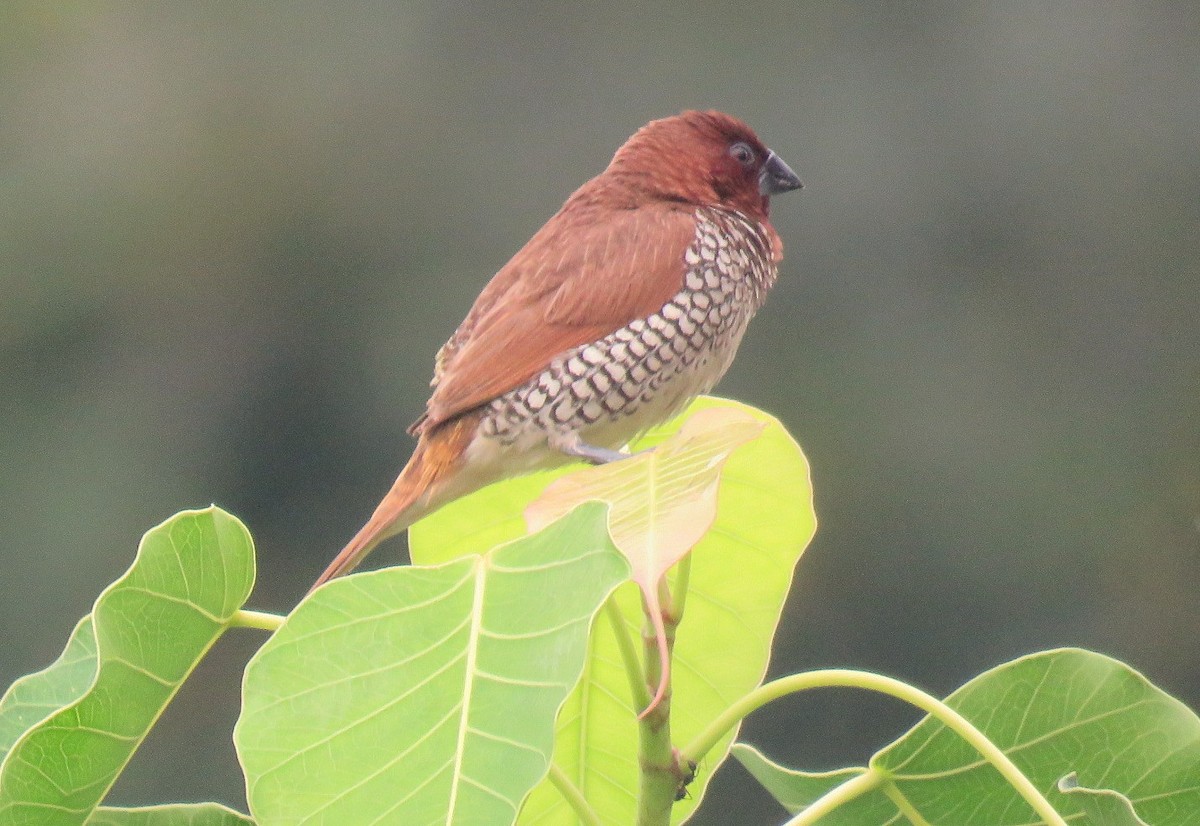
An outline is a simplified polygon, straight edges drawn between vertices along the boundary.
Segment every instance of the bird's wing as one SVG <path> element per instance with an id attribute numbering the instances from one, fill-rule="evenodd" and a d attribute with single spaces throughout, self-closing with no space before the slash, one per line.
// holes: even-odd
<path id="1" fill-rule="evenodd" d="M 557 355 L 605 336 L 634 320 L 654 314 L 682 288 L 685 268 L 684 253 L 696 234 L 693 211 L 666 204 L 622 210 L 564 211 L 552 218 L 505 267 L 500 270 L 480 295 L 464 322 L 438 354 L 432 393 L 424 417 L 413 426 L 419 432 L 479 406 L 520 385 L 545 368 Z"/>

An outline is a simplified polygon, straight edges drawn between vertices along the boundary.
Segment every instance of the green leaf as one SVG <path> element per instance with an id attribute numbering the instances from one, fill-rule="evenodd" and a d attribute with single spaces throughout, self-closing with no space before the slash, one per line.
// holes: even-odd
<path id="1" fill-rule="evenodd" d="M 0 761 L 2 761 L 19 738 L 36 724 L 84 695 L 93 681 L 96 673 L 96 643 L 91 614 L 77 623 L 63 652 L 53 664 L 42 671 L 22 677 L 13 683 L 0 701 Z"/>
<path id="2" fill-rule="evenodd" d="M 1128 799 L 1147 823 L 1164 826 L 1200 823 L 1200 718 L 1128 666 L 1103 655 L 1071 648 L 1029 655 L 986 672 L 953 693 L 945 702 L 970 721 L 1001 749 L 1064 817 L 1078 821 L 1099 805 L 1113 805 L 1082 793 L 1059 791 L 1058 779 L 1073 772 L 1091 788 L 1106 789 Z M 853 800 L 821 820 L 822 826 L 877 823 L 913 812 L 931 824 L 953 823 L 959 826 L 1018 826 L 1037 821 L 1032 811 L 991 765 L 960 737 L 929 716 L 870 761 L 870 769 L 881 781 L 878 788 Z M 802 799 L 798 789 L 776 799 Z M 1103 816 L 1094 823 L 1120 824 Z"/>
<path id="3" fill-rule="evenodd" d="M 263 823 L 511 823 L 524 796 L 548 771 L 555 715 L 582 669 L 590 621 L 613 587 L 628 576 L 628 566 L 607 538 L 605 506 L 593 502 L 539 533 L 490 552 L 437 566 L 393 568 L 339 579 L 308 597 L 250 662 L 245 676 L 243 709 L 234 738 L 247 777 L 251 812 Z"/>
<path id="4" fill-rule="evenodd" d="M 213 803 L 198 804 L 180 804 L 135 808 L 115 808 L 101 807 L 87 822 L 87 826 L 253 826 L 254 822 L 247 816 L 227 807 Z"/>
<path id="5" fill-rule="evenodd" d="M 1057 787 L 1060 792 L 1077 796 L 1078 802 L 1086 815 L 1085 822 L 1094 826 L 1149 826 L 1146 822 L 1139 818 L 1130 800 L 1118 792 L 1108 789 L 1090 789 L 1079 785 L 1077 773 L 1072 772 L 1059 780 Z"/>
<path id="6" fill-rule="evenodd" d="M 10 745 L 0 766 L 0 823 L 83 824 L 93 812 L 171 698 L 250 593 L 254 578 L 253 548 L 247 529 L 235 518 L 213 506 L 205 510 L 180 513 L 145 534 L 132 567 L 98 597 L 91 616 L 78 624 L 60 658 L 48 669 L 17 681 L 0 703 L 0 742 Z"/>
<path id="7" fill-rule="evenodd" d="M 847 781 L 866 773 L 869 769 L 857 767 L 825 772 L 807 772 L 786 768 L 764 756 L 758 749 L 744 743 L 735 743 L 730 752 L 764 788 L 790 813 L 799 812 L 829 791 Z"/>
<path id="8" fill-rule="evenodd" d="M 745 412 L 765 425 L 762 435 L 735 451 L 721 474 L 716 521 L 693 552 L 686 615 L 677 632 L 672 681 L 672 731 L 674 742 L 687 742 L 728 705 L 760 683 L 765 675 L 771 644 L 797 561 L 816 529 L 807 463 L 797 444 L 776 419 L 756 409 L 726 400 L 707 398 L 696 401 L 684 416 L 653 431 L 632 446 L 638 451 L 663 442 L 695 411 L 723 407 Z M 555 762 L 579 788 L 605 823 L 634 823 L 636 811 L 638 737 L 635 708 L 611 624 L 605 616 L 593 632 L 583 679 L 565 704 L 557 726 Z M 567 469 L 506 481 L 453 503 L 413 526 L 409 542 L 414 561 L 428 563 L 479 551 L 489 544 L 525 535 L 524 508 Z M 554 787 L 545 781 L 530 795 L 519 822 L 541 826 L 576 826 L 577 819 Z M 692 797 L 674 805 L 673 820 L 681 823 L 699 804 L 709 779 L 726 757 L 733 732 L 707 755 L 690 790 Z M 638 588 L 628 583 L 615 595 L 629 633 L 640 638 L 643 615 Z"/>

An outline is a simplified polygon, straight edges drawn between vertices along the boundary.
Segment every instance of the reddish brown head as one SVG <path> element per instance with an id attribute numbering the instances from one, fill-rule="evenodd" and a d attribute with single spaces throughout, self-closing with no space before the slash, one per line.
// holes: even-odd
<path id="1" fill-rule="evenodd" d="M 650 122 L 631 137 L 618 151 L 600 179 L 629 188 L 643 197 L 701 205 L 723 205 L 763 221 L 769 216 L 769 196 L 800 188 L 801 184 L 794 172 L 776 155 L 763 144 L 751 128 L 736 118 L 716 111 L 686 111 L 679 115 Z"/>

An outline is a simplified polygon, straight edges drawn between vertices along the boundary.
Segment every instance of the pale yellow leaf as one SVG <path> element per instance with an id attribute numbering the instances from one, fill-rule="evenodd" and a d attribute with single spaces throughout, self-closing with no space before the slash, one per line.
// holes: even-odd
<path id="1" fill-rule="evenodd" d="M 537 531 L 588 500 L 600 500 L 610 504 L 608 527 L 614 543 L 631 564 L 632 577 L 642 591 L 648 619 L 655 631 L 660 657 L 660 678 L 654 697 L 642 714 L 648 713 L 663 697 L 669 678 L 669 657 L 658 587 L 665 573 L 701 540 L 716 518 L 720 471 L 734 449 L 758 436 L 766 425 L 737 408 L 713 408 L 696 411 L 673 437 L 654 448 L 622 460 L 568 474 L 556 480 L 524 511 L 529 530 Z"/>

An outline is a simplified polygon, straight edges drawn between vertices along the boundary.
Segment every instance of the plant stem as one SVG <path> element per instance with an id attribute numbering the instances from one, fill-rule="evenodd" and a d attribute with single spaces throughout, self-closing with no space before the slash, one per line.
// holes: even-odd
<path id="1" fill-rule="evenodd" d="M 227 627 L 238 627 L 253 628 L 273 632 L 283 624 L 285 617 L 277 614 L 242 609 L 235 612 L 228 622 Z"/>
<path id="2" fill-rule="evenodd" d="M 551 763 L 549 774 L 549 779 L 575 813 L 584 826 L 603 826 L 602 822 L 594 809 L 590 806 L 577 786 L 571 781 L 557 764 Z"/>
<path id="3" fill-rule="evenodd" d="M 605 601 L 604 610 L 612 628 L 630 685 L 632 701 L 635 709 L 645 708 L 650 703 L 650 696 L 647 691 L 646 682 L 635 646 L 627 628 L 624 617 L 616 601 L 615 593 Z"/>
<path id="4" fill-rule="evenodd" d="M 828 687 L 855 687 L 887 694 L 916 706 L 940 721 L 974 747 L 1008 782 L 1049 826 L 1066 826 L 1066 822 L 1053 808 L 1041 793 L 1006 755 L 965 718 L 936 698 L 898 680 L 867 672 L 842 669 L 828 669 L 788 676 L 759 687 L 734 703 L 698 735 L 681 752 L 681 760 L 697 760 L 710 750 L 725 734 L 746 716 L 774 699 L 811 688 Z"/>
<path id="5" fill-rule="evenodd" d="M 863 774 L 855 777 L 829 791 L 787 822 L 784 826 L 813 826 L 823 817 L 848 802 L 881 786 L 886 780 L 885 776 L 876 770 L 870 768 Z"/>
<path id="6" fill-rule="evenodd" d="M 671 693 L 669 684 L 666 692 L 658 704 L 639 720 L 639 781 L 637 826 L 668 826 L 676 795 L 685 774 L 677 751 L 673 748 L 670 732 Z M 642 690 L 649 696 L 650 688 L 658 685 L 663 674 L 657 640 L 653 632 L 643 633 L 645 683 Z M 668 661 L 674 645 L 677 624 L 669 613 L 665 612 L 663 618 L 668 655 Z M 669 605 L 670 596 L 667 592 L 666 597 Z"/>
<path id="7" fill-rule="evenodd" d="M 672 621 L 677 625 L 682 620 L 690 583 L 690 576 L 692 561 L 692 551 L 688 551 L 677 564 L 671 603 L 669 609 Z"/>

